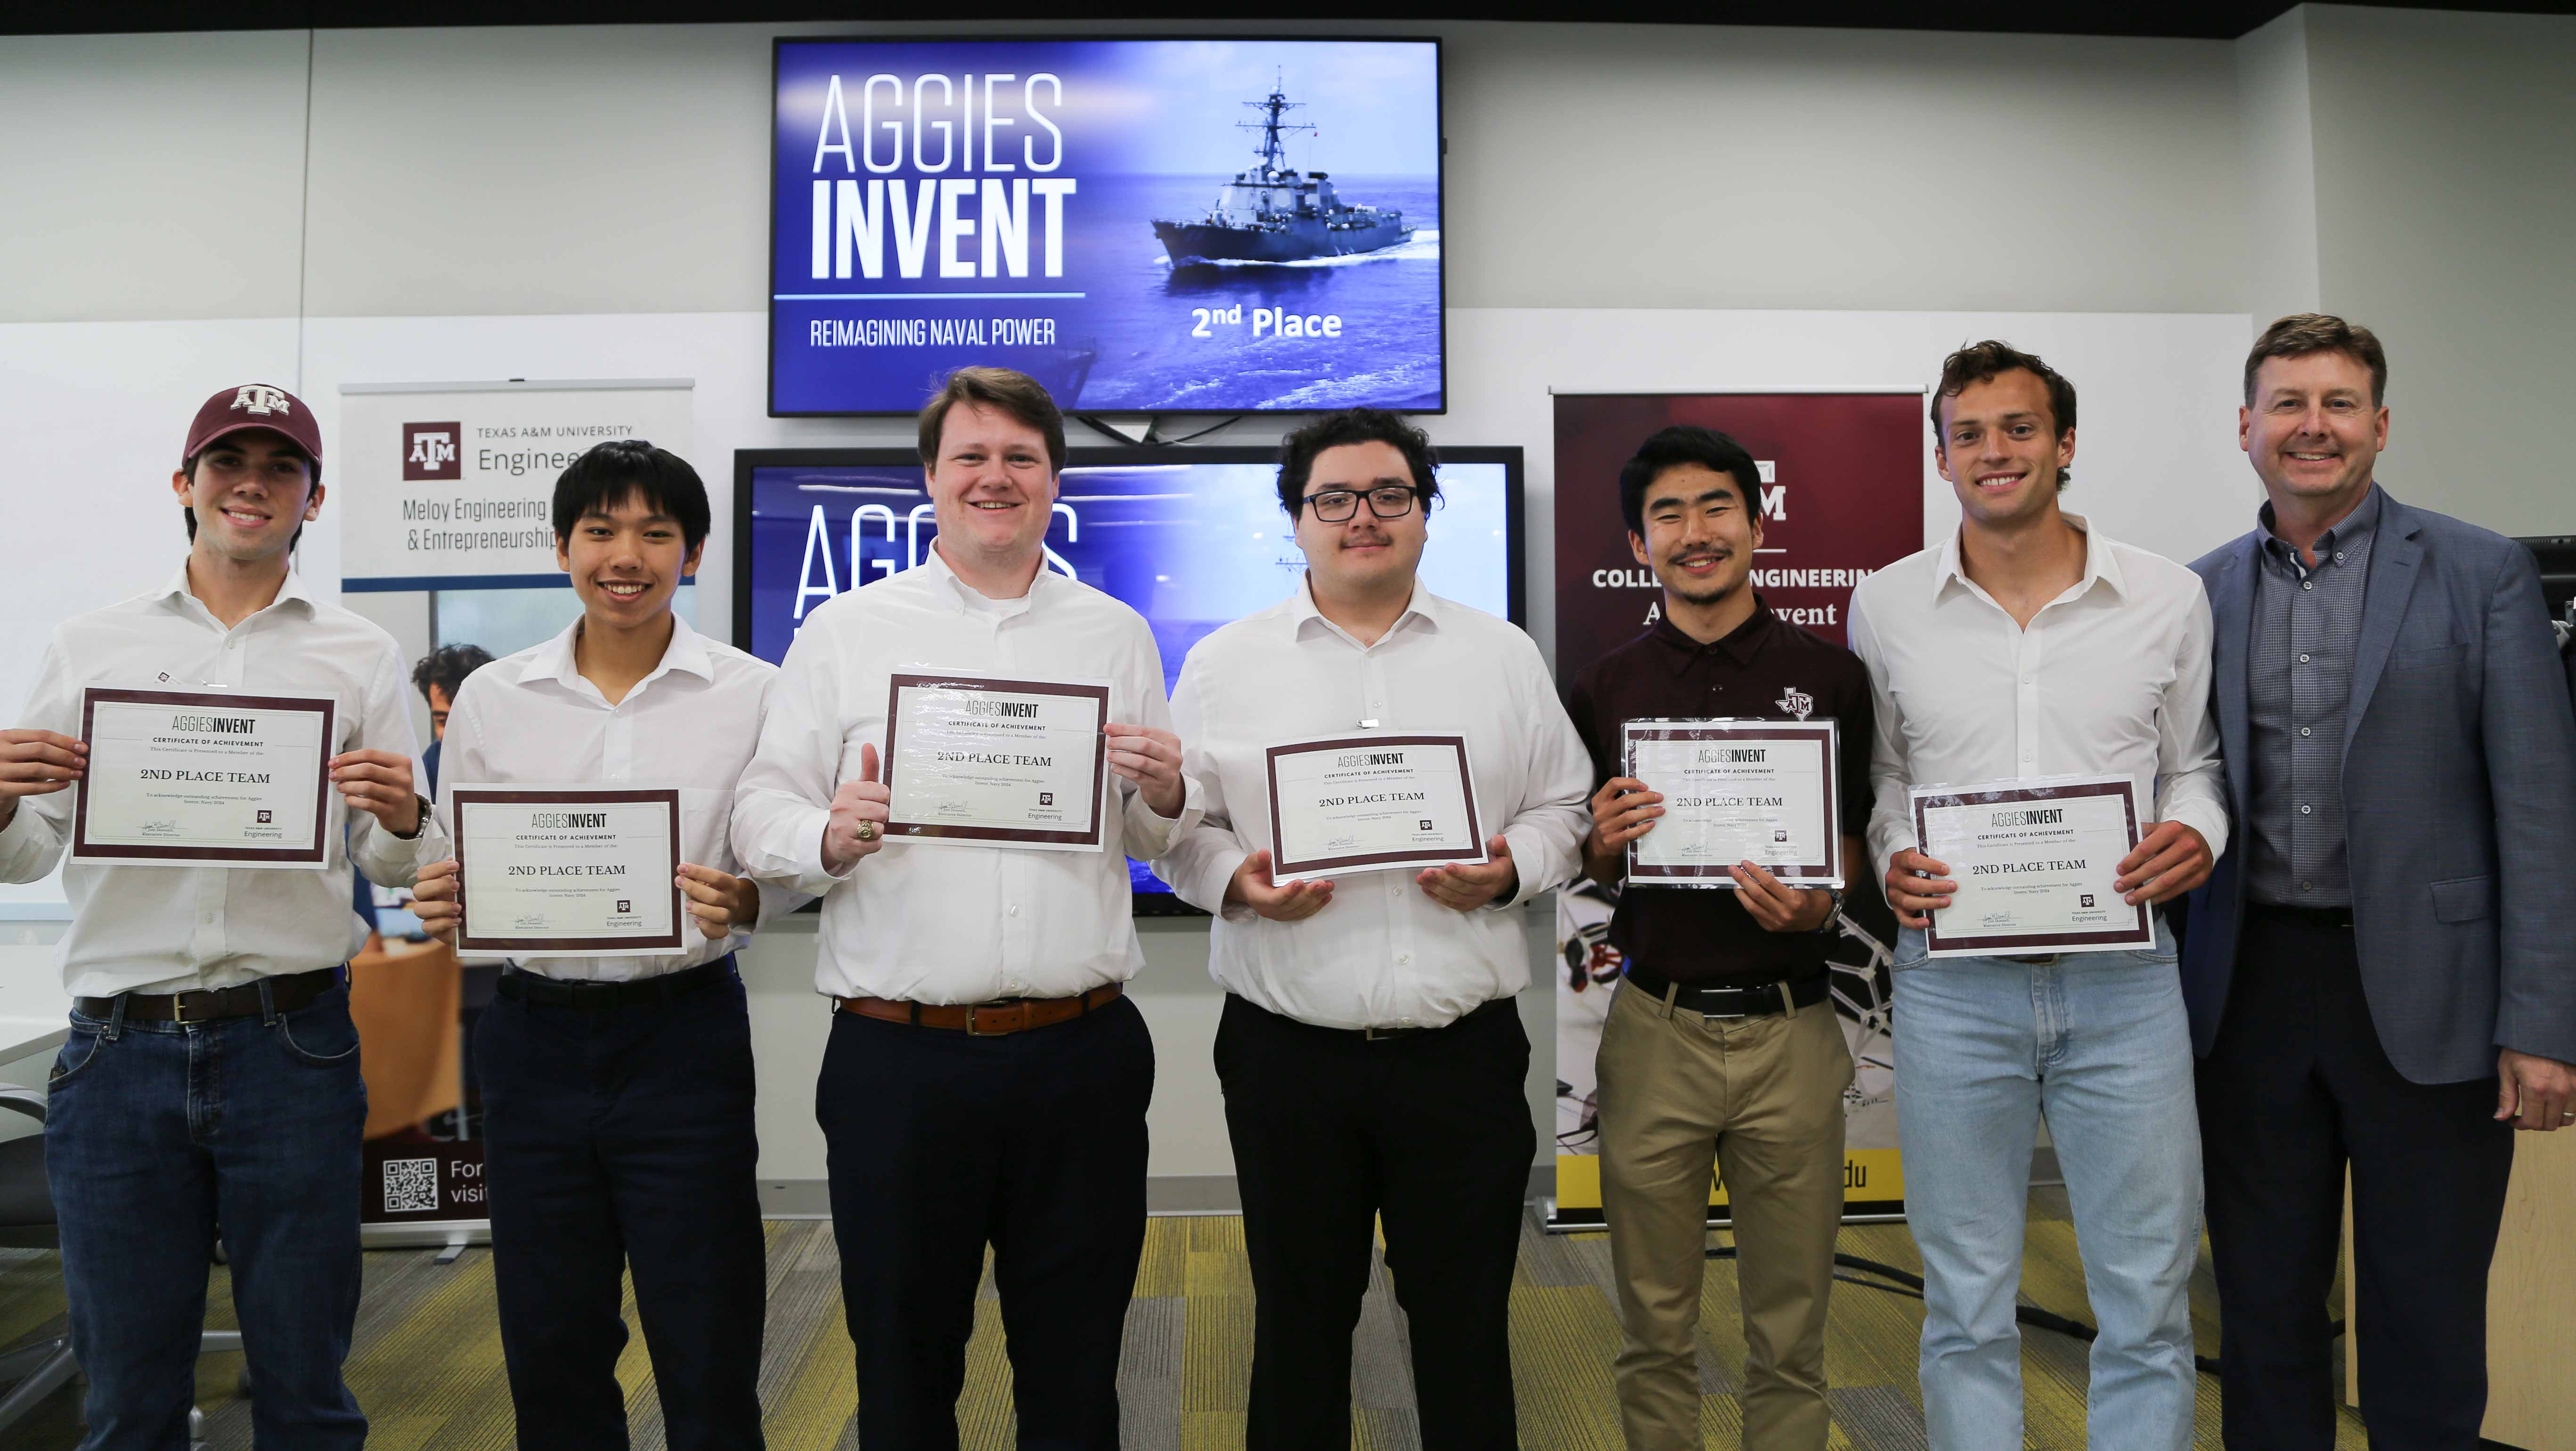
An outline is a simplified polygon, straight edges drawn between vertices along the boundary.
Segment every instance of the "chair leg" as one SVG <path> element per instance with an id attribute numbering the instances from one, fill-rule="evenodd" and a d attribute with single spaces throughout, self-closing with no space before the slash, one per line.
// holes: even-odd
<path id="1" fill-rule="evenodd" d="M 38 1403 L 78 1373 L 77 1365 L 67 1339 L 29 1348 L 33 1350 L 51 1350 L 51 1354 L 16 1384 L 0 1402 L 0 1429 L 14 1424 L 32 1411 Z M 14 1355 L 10 1358 L 13 1362 L 21 1357 Z"/>

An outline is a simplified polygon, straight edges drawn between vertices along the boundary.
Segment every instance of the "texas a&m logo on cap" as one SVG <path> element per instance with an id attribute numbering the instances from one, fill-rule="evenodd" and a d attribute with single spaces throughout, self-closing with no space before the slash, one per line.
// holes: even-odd
<path id="1" fill-rule="evenodd" d="M 237 389 L 230 409 L 263 416 L 283 415 L 292 412 L 292 398 L 282 390 L 268 385 L 246 385 Z"/>
<path id="2" fill-rule="evenodd" d="M 405 423 L 403 430 L 404 457 L 402 477 L 406 482 L 461 480 L 461 464 L 459 458 L 460 422 Z"/>

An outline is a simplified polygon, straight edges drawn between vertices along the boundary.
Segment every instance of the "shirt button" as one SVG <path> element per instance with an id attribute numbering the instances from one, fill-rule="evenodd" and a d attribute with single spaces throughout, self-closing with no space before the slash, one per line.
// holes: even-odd
<path id="1" fill-rule="evenodd" d="M 2306 653 L 2302 653 L 2297 656 L 2298 663 L 2309 663 L 2311 656 Z"/>
<path id="2" fill-rule="evenodd" d="M 2311 728 L 2301 727 L 2299 733 L 2302 738 L 2312 736 Z"/>
<path id="3" fill-rule="evenodd" d="M 1008 915 L 1015 918 L 1021 914 L 1021 909 L 1018 905 L 1014 904 L 1007 909 Z"/>
<path id="4" fill-rule="evenodd" d="M 2339 563 L 2344 561 L 2345 557 L 2345 553 L 2341 551 L 2337 551 L 2333 556 L 2334 561 Z"/>
<path id="5" fill-rule="evenodd" d="M 2313 890 L 2311 882 L 2303 881 L 2298 884 L 2301 891 L 2308 891 Z"/>
<path id="6" fill-rule="evenodd" d="M 1408 953 L 1402 953 L 1396 958 L 1398 965 L 1409 965 L 1412 961 L 1412 954 Z"/>
<path id="7" fill-rule="evenodd" d="M 2300 814 L 2305 815 L 2312 813 L 2312 806 L 2303 804 L 2299 808 Z"/>
<path id="8" fill-rule="evenodd" d="M 2302 587 L 2303 591 L 2312 591 L 2314 587 L 2314 581 L 2302 581 Z"/>

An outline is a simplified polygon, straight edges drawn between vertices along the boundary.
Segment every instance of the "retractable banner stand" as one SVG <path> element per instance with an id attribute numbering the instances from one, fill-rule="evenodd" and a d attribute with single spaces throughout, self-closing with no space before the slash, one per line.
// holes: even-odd
<path id="1" fill-rule="evenodd" d="M 574 459 L 599 442 L 636 437 L 689 458 L 693 431 L 693 384 L 687 379 L 345 384 L 328 482 L 341 529 L 344 592 L 377 596 L 417 594 L 435 644 L 481 644 L 504 656 L 518 646 L 506 641 L 441 639 L 434 599 L 459 591 L 562 589 L 566 620 L 579 609 L 556 562 L 550 510 L 555 480 Z M 467 1065 L 469 1025 L 490 998 L 497 967 L 460 964 L 447 945 L 395 935 L 351 961 L 351 1004 L 370 1101 L 363 1154 L 362 1223 L 367 1244 L 464 1243 L 488 1234 L 479 1092 Z M 391 907 L 397 894 L 378 889 L 377 901 Z"/>
<path id="2" fill-rule="evenodd" d="M 1555 395 L 1556 664 L 1561 685 L 1660 618 L 1662 595 L 1654 574 L 1632 554 L 1617 492 L 1620 468 L 1646 438 L 1666 426 L 1691 423 L 1729 434 L 1751 451 L 1760 469 L 1763 540 L 1752 571 L 1752 587 L 1775 614 L 1830 642 L 1844 646 L 1850 594 L 1861 579 L 1922 547 L 1928 431 L 1922 388 L 1751 393 Z M 1853 883 L 1831 948 L 1832 998 L 1859 1071 L 1846 1096 L 1845 1209 L 1850 1219 L 1901 1215 L 1904 1176 L 1897 1147 L 1888 970 L 1896 930 L 1874 882 Z M 1595 1058 L 1609 1001 L 1625 964 L 1607 937 L 1616 894 L 1584 881 L 1557 893 L 1557 1191 L 1549 1226 L 1563 1230 L 1601 1225 Z M 1727 1220 L 1725 1185 L 1712 1182 L 1711 1219 Z"/>

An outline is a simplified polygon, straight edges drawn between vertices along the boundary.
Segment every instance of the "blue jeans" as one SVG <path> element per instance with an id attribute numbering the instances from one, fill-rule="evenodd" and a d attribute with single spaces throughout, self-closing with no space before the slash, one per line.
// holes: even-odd
<path id="1" fill-rule="evenodd" d="M 1893 971 L 1897 1098 L 1909 1224 L 1924 1259 L 1927 1294 L 1919 1364 L 1930 1442 L 1935 1451 L 2016 1451 L 2024 1444 L 2017 1299 L 2031 1156 L 2044 1114 L 2069 1193 L 2089 1299 L 2101 1333 L 2092 1348 L 2087 1441 L 2093 1451 L 2184 1451 L 2192 1439 L 2196 1377 L 2187 1288 L 2197 1251 L 2202 1179 L 2192 1056 L 2174 949 L 2160 923 L 2154 951 L 2069 954 L 2044 965 L 1990 957 L 1927 959 L 1921 932 L 1901 933 Z"/>
<path id="2" fill-rule="evenodd" d="M 298 1010 L 193 1024 L 125 1022 L 122 1001 L 106 1020 L 74 1015 L 50 1082 L 45 1158 L 58 1220 L 74 1353 L 89 1379 L 87 1451 L 180 1451 L 185 1445 L 214 1244 L 222 1237 L 250 1375 L 254 1438 L 263 1451 L 360 1448 L 368 1426 L 341 1377 L 360 1293 L 359 1203 L 365 1095 L 345 984 Z"/>

